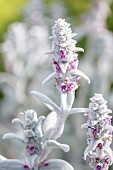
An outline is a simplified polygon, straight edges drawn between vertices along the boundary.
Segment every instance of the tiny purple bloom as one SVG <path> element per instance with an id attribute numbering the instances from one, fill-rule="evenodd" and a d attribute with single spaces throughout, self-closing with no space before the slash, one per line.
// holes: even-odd
<path id="1" fill-rule="evenodd" d="M 102 170 L 102 167 L 99 165 L 98 164 L 96 168 L 98 169 L 96 170 Z"/>
<path id="2" fill-rule="evenodd" d="M 58 62 L 54 60 L 53 63 L 54 64 L 58 65 Z"/>
<path id="3" fill-rule="evenodd" d="M 108 116 L 106 120 L 109 126 L 110 124 L 111 126 L 111 121 L 109 117 Z"/>
<path id="4" fill-rule="evenodd" d="M 68 91 L 71 92 L 74 88 L 74 84 L 72 83 L 71 82 L 68 86 Z"/>
<path id="5" fill-rule="evenodd" d="M 94 129 L 93 128 L 92 133 L 95 137 L 97 134 L 97 133 L 96 129 Z"/>
<path id="6" fill-rule="evenodd" d="M 24 164 L 23 167 L 24 169 L 28 169 L 29 168 L 27 164 Z"/>
<path id="7" fill-rule="evenodd" d="M 62 84 L 61 87 L 62 91 L 65 92 L 66 92 L 67 89 L 65 84 Z"/>
<path id="8" fill-rule="evenodd" d="M 70 62 L 71 69 L 77 69 L 77 62 L 76 64 L 77 59 L 73 60 L 75 61 Z"/>
<path id="9" fill-rule="evenodd" d="M 41 162 L 41 165 L 46 167 L 47 166 L 49 165 L 48 162 Z"/>
<path id="10" fill-rule="evenodd" d="M 60 54 L 64 54 L 64 50 L 62 48 L 60 51 Z"/>
<path id="11" fill-rule="evenodd" d="M 56 65 L 56 72 L 59 73 L 61 72 L 60 66 L 58 65 Z"/>
<path id="12" fill-rule="evenodd" d="M 108 156 L 107 158 L 106 156 L 105 161 L 108 165 L 109 160 Z"/>
<path id="13" fill-rule="evenodd" d="M 61 60 L 65 60 L 66 56 L 64 55 L 59 56 L 61 57 Z"/>
<path id="14" fill-rule="evenodd" d="M 101 150 L 103 146 L 102 143 L 99 143 L 97 147 L 99 147 L 100 151 Z"/>
<path id="15" fill-rule="evenodd" d="M 28 149 L 27 149 L 30 154 L 34 154 L 35 150 L 35 146 L 31 144 L 31 145 L 28 146 Z"/>

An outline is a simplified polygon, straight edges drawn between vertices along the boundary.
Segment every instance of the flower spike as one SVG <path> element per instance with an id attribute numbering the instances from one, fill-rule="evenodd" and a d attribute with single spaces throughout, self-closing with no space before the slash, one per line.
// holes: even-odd
<path id="1" fill-rule="evenodd" d="M 109 110 L 107 107 L 107 101 L 104 99 L 102 94 L 95 94 L 95 96 L 90 99 L 89 110 L 85 115 L 87 117 L 87 121 L 83 126 L 82 124 L 82 128 L 86 128 L 88 129 L 87 138 L 88 147 L 86 149 L 84 153 L 84 160 L 85 158 L 88 162 L 91 168 L 92 168 L 95 170 L 108 170 L 109 166 L 113 163 L 113 152 L 110 147 L 112 141 L 112 137 L 113 127 L 111 124 L 111 120 L 112 116 L 109 116 Z M 111 114 L 111 111 L 110 112 Z"/>
<path id="2" fill-rule="evenodd" d="M 55 78 L 56 86 L 60 91 L 62 93 L 66 93 L 67 96 L 69 92 L 70 93 L 71 93 L 75 91 L 78 87 L 78 81 L 80 78 L 81 77 L 85 78 L 88 82 L 89 83 L 90 83 L 90 79 L 84 73 L 77 69 L 78 67 L 79 60 L 78 59 L 78 54 L 76 54 L 80 51 L 84 52 L 84 49 L 79 47 L 76 47 L 76 43 L 78 43 L 72 38 L 77 35 L 76 34 L 72 32 L 71 27 L 70 29 L 70 24 L 68 23 L 63 19 L 59 18 L 55 23 L 53 27 L 52 28 L 52 36 L 50 37 L 52 40 L 52 50 L 50 50 L 46 53 L 49 54 L 53 54 L 53 67 L 55 72 L 53 73 L 44 80 L 43 83 L 44 84 L 50 80 L 54 78 Z"/>

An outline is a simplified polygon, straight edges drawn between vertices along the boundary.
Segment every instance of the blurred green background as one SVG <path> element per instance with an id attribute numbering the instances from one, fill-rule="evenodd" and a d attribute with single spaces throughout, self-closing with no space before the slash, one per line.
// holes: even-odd
<path id="1" fill-rule="evenodd" d="M 12 23 L 16 21 L 22 21 L 23 17 L 23 11 L 22 13 L 23 7 L 29 2 L 26 0 L 0 0 L 0 42 L 3 42 L 4 38 L 4 35 L 7 31 L 8 26 Z M 81 22 L 80 17 L 83 14 L 87 12 L 90 7 L 92 0 L 78 0 L 80 1 L 72 0 L 42 0 L 46 7 L 44 12 L 46 16 L 52 17 L 50 13 L 49 14 L 49 9 L 52 7 L 50 6 L 56 2 L 59 3 L 59 2 L 63 2 L 64 5 L 67 12 L 67 16 L 65 17 L 71 17 L 72 24 L 75 25 L 76 25 Z M 106 21 L 107 27 L 109 30 L 113 32 L 113 2 L 112 2 L 110 7 L 111 11 Z M 4 65 L 2 58 L 0 56 L 0 69 L 1 71 L 4 70 L 3 64 Z M 80 42 L 80 45 L 84 45 L 84 40 Z"/>

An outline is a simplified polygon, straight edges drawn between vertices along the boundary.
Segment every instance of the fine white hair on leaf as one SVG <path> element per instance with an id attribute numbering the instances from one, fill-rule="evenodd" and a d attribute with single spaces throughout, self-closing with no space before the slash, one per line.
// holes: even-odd
<path id="1" fill-rule="evenodd" d="M 87 80 L 88 84 L 90 84 L 90 80 L 88 76 L 84 73 L 81 71 L 77 69 L 78 70 L 72 71 L 70 72 L 73 74 L 78 75 L 82 77 Z"/>
<path id="2" fill-rule="evenodd" d="M 24 166 L 24 162 L 23 162 L 19 160 L 13 159 L 8 159 L 10 160 L 6 160 L 0 161 L 0 170 L 25 170 Z M 31 170 L 29 168 L 26 170 Z"/>
<path id="3" fill-rule="evenodd" d="M 20 119 L 16 118 L 15 117 L 12 121 L 13 124 L 17 124 L 18 125 L 22 128 L 24 128 L 24 124 L 23 123 Z"/>
<path id="4" fill-rule="evenodd" d="M 47 165 L 47 166 L 42 165 L 44 164 L 40 165 L 40 170 L 74 170 L 74 169 L 71 164 L 70 164 L 66 161 L 59 159 L 53 159 L 46 161 Z"/>
<path id="5" fill-rule="evenodd" d="M 62 144 L 56 141 L 52 140 L 48 140 L 46 143 L 47 146 L 53 149 L 53 148 L 57 148 L 61 149 L 65 152 L 67 152 L 71 149 L 70 148 L 67 144 Z"/>
<path id="6" fill-rule="evenodd" d="M 11 133 L 7 133 L 3 135 L 2 139 L 15 139 L 23 143 L 25 142 L 24 139 L 25 138 L 23 138 L 18 135 Z"/>
<path id="7" fill-rule="evenodd" d="M 34 166 L 35 160 L 36 160 L 38 156 L 36 154 L 32 155 L 26 154 L 25 160 L 28 165 L 28 166 L 31 170 Z"/>
<path id="8" fill-rule="evenodd" d="M 84 49 L 79 47 L 76 47 L 75 50 L 75 52 L 80 52 L 78 51 L 84 52 Z"/>
<path id="9" fill-rule="evenodd" d="M 81 113 L 85 113 L 89 111 L 89 108 L 72 108 L 69 113 L 70 114 L 76 114 Z"/>
<path id="10" fill-rule="evenodd" d="M 51 74 L 42 82 L 42 86 L 46 84 L 48 82 L 54 78 L 55 78 L 56 72 L 55 72 Z"/>
<path id="11" fill-rule="evenodd" d="M 75 95 L 74 91 L 72 92 L 67 94 L 67 103 L 68 113 L 70 111 L 74 102 Z"/>
<path id="12" fill-rule="evenodd" d="M 67 63 L 59 63 L 60 68 L 64 75 L 66 73 L 68 65 L 70 64 Z"/>
<path id="13" fill-rule="evenodd" d="M 59 113 L 60 112 L 60 108 L 58 107 L 56 103 L 53 102 L 50 98 L 46 96 L 41 93 L 35 91 L 31 91 L 31 94 L 39 98 L 51 111 L 55 111 Z"/>
<path id="14" fill-rule="evenodd" d="M 45 133 L 50 129 L 54 128 L 55 129 L 57 121 L 57 113 L 56 112 L 52 112 L 48 114 L 44 122 L 43 127 L 43 132 Z"/>

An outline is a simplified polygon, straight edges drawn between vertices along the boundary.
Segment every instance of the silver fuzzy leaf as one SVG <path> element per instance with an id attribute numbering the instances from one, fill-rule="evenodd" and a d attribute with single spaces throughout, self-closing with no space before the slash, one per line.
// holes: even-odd
<path id="1" fill-rule="evenodd" d="M 10 160 L 6 160 L 0 161 L 0 170 L 25 170 L 24 165 L 24 163 L 18 160 L 14 160 L 16 159 L 12 160 L 14 159 Z M 30 170 L 28 167 L 27 170 Z"/>
<path id="2" fill-rule="evenodd" d="M 39 98 L 51 111 L 60 112 L 60 108 L 58 107 L 56 103 L 55 103 L 49 98 L 41 93 L 35 91 L 31 91 L 31 94 Z"/>
<path id="3" fill-rule="evenodd" d="M 40 165 L 39 170 L 74 170 L 72 166 L 67 162 L 63 160 L 59 159 L 52 159 L 48 161 L 47 161 L 45 165 L 44 164 Z"/>

